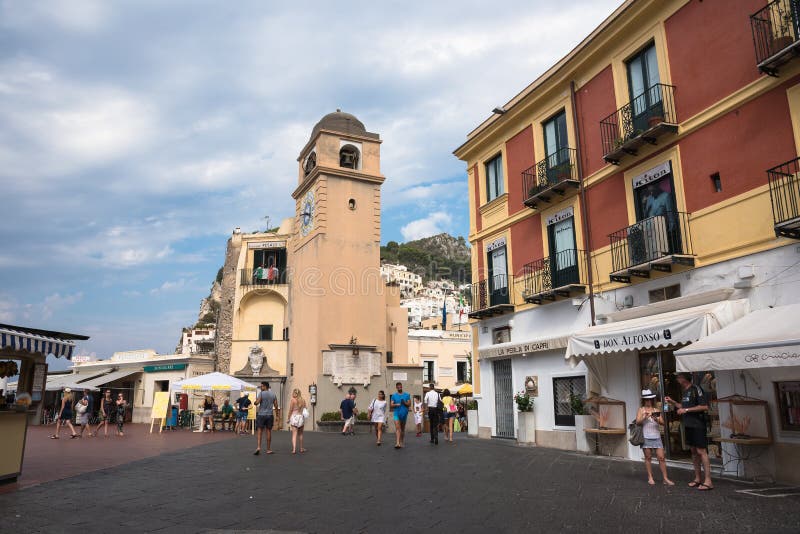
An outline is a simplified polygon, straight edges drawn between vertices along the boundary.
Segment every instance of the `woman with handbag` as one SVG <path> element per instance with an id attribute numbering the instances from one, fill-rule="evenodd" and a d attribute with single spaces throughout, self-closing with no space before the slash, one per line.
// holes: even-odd
<path id="1" fill-rule="evenodd" d="M 664 485 L 671 486 L 675 484 L 668 478 L 664 450 L 659 425 L 663 424 L 663 417 L 660 411 L 655 405 L 656 394 L 648 389 L 642 391 L 642 398 L 641 405 L 636 417 L 636 423 L 642 426 L 644 442 L 641 446 L 645 457 L 645 466 L 648 477 L 648 482 L 651 486 L 655 484 L 652 471 L 651 462 L 653 451 L 655 451 L 659 464 L 662 475 Z"/>
<path id="2" fill-rule="evenodd" d="M 444 416 L 446 424 L 444 431 L 446 440 L 452 443 L 453 441 L 453 437 L 455 418 L 457 415 L 457 409 L 455 401 L 450 392 L 449 389 L 445 389 L 442 394 L 443 395 L 442 402 L 444 406 Z"/>
<path id="3" fill-rule="evenodd" d="M 306 406 L 306 402 L 303 398 L 300 390 L 295 388 L 292 393 L 292 397 L 289 409 L 290 416 L 287 422 L 290 426 L 292 434 L 292 454 L 296 454 L 299 441 L 300 453 L 307 452 L 303 445 L 303 441 L 304 423 L 309 414 Z"/>
<path id="4" fill-rule="evenodd" d="M 378 396 L 371 403 L 368 410 L 369 414 L 369 420 L 375 425 L 376 435 L 377 437 L 376 446 L 380 446 L 382 443 L 382 439 L 383 427 L 386 420 L 387 406 L 387 402 L 385 396 L 385 392 L 382 390 L 378 392 Z"/>

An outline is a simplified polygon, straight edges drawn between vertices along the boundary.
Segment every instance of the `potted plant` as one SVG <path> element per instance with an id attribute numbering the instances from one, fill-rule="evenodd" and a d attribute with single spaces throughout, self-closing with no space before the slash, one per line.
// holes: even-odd
<path id="1" fill-rule="evenodd" d="M 793 24 L 791 10 L 787 9 L 780 12 L 773 35 L 771 46 L 771 53 L 775 54 L 785 49 L 793 43 L 792 30 Z"/>
<path id="2" fill-rule="evenodd" d="M 531 444 L 535 444 L 535 418 L 533 410 L 534 408 L 534 399 L 524 390 L 514 395 L 514 400 L 517 406 L 518 412 L 518 432 L 517 439 L 518 443 Z"/>
<path id="3" fill-rule="evenodd" d="M 593 417 L 587 413 L 584 404 L 584 400 L 582 396 L 573 394 L 570 397 L 570 403 L 575 419 L 576 445 L 577 452 L 591 452 L 590 443 L 587 439 L 585 428 L 593 428 Z"/>
<path id="4" fill-rule="evenodd" d="M 468 402 L 467 407 L 467 430 L 469 436 L 478 436 L 478 401 L 473 399 Z"/>

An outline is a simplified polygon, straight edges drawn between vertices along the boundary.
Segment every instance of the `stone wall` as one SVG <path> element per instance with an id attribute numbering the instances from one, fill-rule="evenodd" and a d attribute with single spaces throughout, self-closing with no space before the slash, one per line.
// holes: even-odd
<path id="1" fill-rule="evenodd" d="M 241 247 L 241 239 L 228 239 L 221 288 L 221 298 L 219 314 L 217 318 L 216 341 L 216 367 L 218 371 L 225 373 L 231 373 L 230 365 L 231 355 L 235 293 L 238 280 L 237 266 Z"/>

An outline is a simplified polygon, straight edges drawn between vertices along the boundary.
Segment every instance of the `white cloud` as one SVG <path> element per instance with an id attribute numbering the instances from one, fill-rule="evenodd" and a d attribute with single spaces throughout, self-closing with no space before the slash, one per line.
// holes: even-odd
<path id="1" fill-rule="evenodd" d="M 55 312 L 71 306 L 79 301 L 83 298 L 83 292 L 75 292 L 77 293 L 62 295 L 60 293 L 56 293 L 46 296 L 40 306 L 42 319 L 48 319 L 52 317 Z"/>
<path id="2" fill-rule="evenodd" d="M 10 323 L 14 321 L 15 317 L 15 309 L 17 308 L 17 304 L 16 300 L 11 297 L 4 295 L 0 295 L 0 321 L 6 323 Z"/>
<path id="3" fill-rule="evenodd" d="M 38 0 L 34 2 L 22 2 L 15 0 L 7 0 L 0 3 L 0 26 L 11 27 L 38 27 L 51 24 L 72 31 L 83 32 L 96 30 L 102 27 L 110 14 L 110 5 L 106 2 L 99 0 Z"/>
<path id="4" fill-rule="evenodd" d="M 158 288 L 154 288 L 150 290 L 150 294 L 153 295 L 166 292 L 175 291 L 182 289 L 187 285 L 187 281 L 183 278 L 175 281 L 166 281 L 161 284 Z"/>
<path id="5" fill-rule="evenodd" d="M 447 231 L 452 222 L 452 218 L 449 214 L 442 212 L 436 212 L 430 214 L 424 218 L 412 221 L 401 228 L 401 233 L 406 241 L 418 239 L 438 234 Z"/>

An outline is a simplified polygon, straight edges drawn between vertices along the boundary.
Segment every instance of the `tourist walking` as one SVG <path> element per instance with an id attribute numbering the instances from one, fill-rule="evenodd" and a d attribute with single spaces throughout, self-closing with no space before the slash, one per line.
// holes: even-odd
<path id="1" fill-rule="evenodd" d="M 249 398 L 249 394 L 246 392 L 242 392 L 240 398 L 235 401 L 237 408 L 237 421 L 236 430 L 238 434 L 246 434 L 246 429 L 245 431 L 248 416 L 249 408 L 252 403 Z"/>
<path id="2" fill-rule="evenodd" d="M 271 390 L 268 382 L 262 381 L 260 386 L 261 390 L 257 393 L 255 403 L 258 408 L 256 420 L 257 448 L 253 455 L 259 455 L 261 450 L 262 438 L 262 434 L 266 431 L 266 454 L 273 454 L 271 447 L 272 430 L 274 425 L 274 410 L 278 407 L 277 402 L 277 398 Z"/>
<path id="3" fill-rule="evenodd" d="M 662 476 L 663 484 L 670 486 L 674 485 L 667 475 L 667 469 L 662 440 L 659 425 L 663 425 L 663 418 L 661 412 L 655 405 L 656 394 L 648 389 L 646 389 L 641 392 L 642 397 L 641 406 L 638 411 L 636 418 L 636 423 L 642 426 L 644 442 L 641 446 L 645 457 L 645 466 L 648 477 L 648 482 L 651 486 L 655 484 L 653 477 L 651 462 L 652 455 L 654 450 L 658 461 Z"/>
<path id="4" fill-rule="evenodd" d="M 403 392 L 403 386 L 401 382 L 397 382 L 396 387 L 396 393 L 393 393 L 390 398 L 390 405 L 394 412 L 393 418 L 395 423 L 396 431 L 396 440 L 395 449 L 399 449 L 404 447 L 405 428 L 407 417 L 411 403 L 410 394 Z"/>
<path id="5" fill-rule="evenodd" d="M 116 413 L 117 435 L 121 437 L 124 436 L 123 428 L 125 420 L 125 416 L 128 402 L 124 398 L 121 393 L 117 395 L 116 406 Z"/>
<path id="6" fill-rule="evenodd" d="M 681 416 L 684 428 L 685 442 L 691 449 L 695 477 L 688 485 L 702 491 L 708 491 L 713 489 L 710 470 L 710 462 L 707 450 L 708 444 L 705 414 L 708 410 L 708 401 L 705 393 L 699 386 L 693 385 L 691 373 L 677 373 L 677 380 L 683 390 L 681 404 L 666 396 L 664 400 L 677 409 L 677 414 Z"/>
<path id="7" fill-rule="evenodd" d="M 87 422 L 81 428 L 80 437 L 83 437 L 83 433 L 86 428 L 90 429 L 89 430 L 89 436 L 93 435 L 92 434 L 91 429 L 91 420 L 94 413 L 94 401 L 92 393 L 89 389 L 83 389 L 83 400 L 86 400 L 86 404 L 87 408 L 86 411 L 87 416 L 86 418 Z"/>
<path id="8" fill-rule="evenodd" d="M 445 439 L 453 444 L 453 432 L 455 420 L 457 413 L 457 409 L 454 398 L 453 398 L 448 388 L 443 391 L 443 396 L 442 400 L 444 407 L 444 416 L 446 425 L 444 429 L 445 433 Z"/>
<path id="9" fill-rule="evenodd" d="M 340 417 L 344 422 L 342 430 L 342 435 L 354 435 L 354 428 L 357 411 L 355 407 L 354 395 L 352 392 L 348 392 L 340 404 Z"/>
<path id="10" fill-rule="evenodd" d="M 380 446 L 382 443 L 383 428 L 386 421 L 387 409 L 387 403 L 384 392 L 382 389 L 378 394 L 377 398 L 373 399 L 368 410 L 371 423 L 375 426 L 376 436 L 376 446 Z"/>
<path id="11" fill-rule="evenodd" d="M 49 437 L 52 439 L 59 439 L 61 426 L 68 426 L 71 432 L 71 438 L 73 439 L 77 437 L 77 435 L 71 421 L 73 416 L 73 395 L 71 389 L 67 387 L 64 389 L 64 393 L 61 402 L 61 406 L 58 414 L 55 433 Z"/>
<path id="12" fill-rule="evenodd" d="M 434 388 L 434 384 L 430 383 L 429 391 L 425 394 L 424 401 L 425 409 L 428 416 L 430 431 L 430 443 L 438 445 L 438 428 L 441 416 L 441 409 L 440 405 L 441 399 L 438 393 Z"/>
<path id="13" fill-rule="evenodd" d="M 299 452 L 303 453 L 307 452 L 303 445 L 303 439 L 304 425 L 307 413 L 306 402 L 303 398 L 300 390 L 295 388 L 292 393 L 292 397 L 289 408 L 290 417 L 287 421 L 291 429 L 292 435 L 292 454 L 296 454 L 299 444 Z"/>
<path id="14" fill-rule="evenodd" d="M 97 436 L 101 427 L 104 427 L 104 436 L 108 438 L 108 428 L 112 415 L 115 411 L 115 405 L 112 396 L 111 390 L 106 390 L 100 404 L 100 416 L 101 420 L 92 435 Z"/>
<path id="15" fill-rule="evenodd" d="M 84 430 L 85 430 L 89 423 L 88 399 L 86 397 L 82 397 L 75 405 L 76 421 L 80 428 L 80 431 L 78 435 L 79 439 L 83 437 Z"/>
<path id="16" fill-rule="evenodd" d="M 416 428 L 416 437 L 422 437 L 423 415 L 423 407 L 420 395 L 413 395 L 413 406 L 414 420 Z"/>

